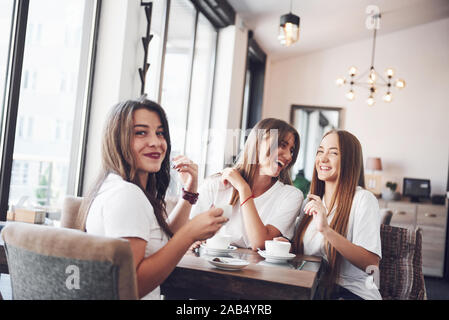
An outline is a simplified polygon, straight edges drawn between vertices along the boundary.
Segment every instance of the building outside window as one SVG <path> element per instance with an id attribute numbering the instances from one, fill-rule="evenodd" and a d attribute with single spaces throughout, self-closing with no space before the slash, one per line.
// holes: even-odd
<path id="1" fill-rule="evenodd" d="M 89 63 L 91 59 L 94 23 L 97 7 L 97 1 L 85 0 L 43 0 L 29 2 L 22 72 L 22 79 L 17 116 L 8 205 L 14 205 L 23 197 L 28 197 L 31 204 L 60 209 L 65 194 L 75 194 L 77 180 L 72 178 L 80 169 L 79 148 L 82 138 L 81 123 L 85 120 L 80 116 L 86 108 L 86 88 L 89 81 Z M 13 1 L 1 0 L 0 8 L 0 89 L 4 89 L 7 79 L 3 78 L 6 73 L 11 46 L 10 37 L 10 26 L 13 15 Z M 3 118 L 5 113 L 6 99 L 3 99 Z M 75 129 L 68 132 L 66 128 Z"/>

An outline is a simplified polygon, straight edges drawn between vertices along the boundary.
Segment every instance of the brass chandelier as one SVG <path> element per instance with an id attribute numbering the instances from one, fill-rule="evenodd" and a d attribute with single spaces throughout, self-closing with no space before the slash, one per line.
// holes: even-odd
<path id="1" fill-rule="evenodd" d="M 371 61 L 371 65 L 369 69 L 359 75 L 358 74 L 358 69 L 353 66 L 348 69 L 349 79 L 341 77 L 336 80 L 337 86 L 349 85 L 349 90 L 346 94 L 346 98 L 351 101 L 355 99 L 354 86 L 358 86 L 363 87 L 369 90 L 369 95 L 366 102 L 369 106 L 373 106 L 375 103 L 374 97 L 377 92 L 379 87 L 386 87 L 386 92 L 383 97 L 384 102 L 392 102 L 392 86 L 400 89 L 404 88 L 406 83 L 403 79 L 393 79 L 395 72 L 393 68 L 387 68 L 385 71 L 385 78 L 377 72 L 374 66 L 375 48 L 377 31 L 381 15 L 380 13 L 372 16 L 373 19 L 377 19 L 375 23 L 373 41 Z"/>

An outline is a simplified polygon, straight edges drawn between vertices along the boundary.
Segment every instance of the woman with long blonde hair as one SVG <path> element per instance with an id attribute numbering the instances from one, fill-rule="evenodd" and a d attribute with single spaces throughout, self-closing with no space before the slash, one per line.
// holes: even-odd
<path id="1" fill-rule="evenodd" d="M 95 184 L 83 201 L 78 222 L 78 228 L 97 235 L 125 238 L 129 241 L 133 255 L 136 272 L 139 297 L 147 299 L 160 299 L 159 285 L 166 279 L 182 257 L 193 243 L 213 236 L 227 219 L 222 216 L 223 211 L 219 209 L 206 210 L 194 219 L 188 220 L 191 208 L 198 198 L 197 187 L 198 166 L 182 155 L 173 159 L 174 167 L 178 172 L 184 185 L 183 195 L 169 216 L 167 215 L 164 197 L 170 181 L 170 151 L 171 147 L 168 123 L 164 110 L 157 104 L 148 100 L 142 99 L 137 101 L 131 100 L 119 103 L 113 107 L 107 120 L 103 138 L 102 151 L 102 169 Z"/>
<path id="2" fill-rule="evenodd" d="M 304 208 L 304 214 L 297 228 L 293 242 L 293 252 L 301 254 L 322 256 L 327 263 L 327 271 L 323 280 L 324 298 L 335 299 L 381 299 L 379 291 L 368 278 L 370 271 L 378 268 L 381 257 L 380 228 L 380 219 L 378 201 L 372 193 L 364 189 L 364 174 L 362 148 L 360 142 L 353 134 L 343 130 L 334 130 L 325 134 L 316 153 L 315 164 L 308 201 Z"/>
<path id="3" fill-rule="evenodd" d="M 294 223 L 299 213 L 303 198 L 302 192 L 291 185 L 290 169 L 295 162 L 299 151 L 300 143 L 299 135 L 295 128 L 284 121 L 272 118 L 260 120 L 251 131 L 236 165 L 206 179 L 200 189 L 201 196 L 198 203 L 192 210 L 192 217 L 213 205 L 218 207 L 223 204 L 228 204 L 232 206 L 232 213 L 229 220 L 222 230 L 233 237 L 231 243 L 239 247 L 250 248 L 254 250 L 265 248 L 265 240 L 270 240 L 277 236 L 293 237 Z"/>

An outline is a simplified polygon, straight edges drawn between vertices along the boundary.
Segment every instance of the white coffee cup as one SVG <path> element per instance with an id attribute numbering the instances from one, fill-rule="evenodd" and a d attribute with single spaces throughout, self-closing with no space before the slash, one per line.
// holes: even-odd
<path id="1" fill-rule="evenodd" d="M 227 249 L 229 246 L 231 242 L 232 236 L 230 235 L 223 234 L 217 233 L 212 237 L 206 240 L 206 244 L 208 248 L 215 249 Z"/>
<path id="2" fill-rule="evenodd" d="M 286 257 L 284 256 L 288 256 L 291 247 L 291 243 L 282 241 L 270 240 L 266 240 L 265 243 L 265 247 L 267 255 Z"/>
<path id="3" fill-rule="evenodd" d="M 223 204 L 218 206 L 219 209 L 220 207 L 223 211 L 223 215 L 222 216 L 227 218 L 230 219 L 232 215 L 232 211 L 233 207 L 231 205 L 227 204 Z"/>

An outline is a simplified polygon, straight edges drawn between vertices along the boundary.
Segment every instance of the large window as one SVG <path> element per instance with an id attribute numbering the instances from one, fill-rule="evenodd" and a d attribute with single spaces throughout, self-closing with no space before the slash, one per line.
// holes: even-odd
<path id="1" fill-rule="evenodd" d="M 208 137 L 213 79 L 215 60 L 215 54 L 217 37 L 217 33 L 209 21 L 200 13 L 198 17 L 195 46 L 194 61 L 192 72 L 192 82 L 190 95 L 185 154 L 195 162 L 199 164 L 199 176 L 201 180 L 205 173 L 206 149 Z"/>
<path id="2" fill-rule="evenodd" d="M 195 8 L 191 1 L 185 0 L 171 0 L 169 5 L 167 33 L 165 47 L 165 53 L 163 61 L 161 95 L 160 103 L 166 111 L 169 122 L 172 146 L 172 157 L 183 153 L 199 165 L 199 180 L 203 179 L 205 172 L 205 160 L 212 95 L 217 39 L 218 34 L 217 30 L 204 15 Z M 174 187 L 169 189 L 169 195 L 176 191 L 176 186 L 171 185 Z"/>
<path id="3" fill-rule="evenodd" d="M 196 19 L 196 11 L 193 5 L 187 0 L 171 0 L 170 7 L 167 38 L 164 61 L 161 103 L 167 114 L 171 134 L 172 152 L 173 156 L 184 153 L 186 129 L 187 113 L 189 98 L 193 48 L 194 48 L 195 27 Z"/>
<path id="4" fill-rule="evenodd" d="M 10 177 L 8 205 L 13 205 L 26 196 L 31 205 L 41 205 L 50 210 L 61 207 L 64 196 L 68 194 L 76 194 L 79 179 L 82 137 L 88 100 L 88 90 L 91 65 L 95 19 L 97 10 L 97 2 L 89 0 L 42 0 L 29 2 L 27 18 L 16 22 L 26 28 L 26 35 L 23 47 L 22 69 L 14 72 L 21 72 L 20 92 L 17 105 L 9 104 L 9 108 L 16 108 L 16 119 L 9 119 L 15 124 L 14 142 L 10 137 L 7 143 L 13 147 Z M 0 6 L 0 20 L 5 13 L 3 0 Z M 13 44 L 7 45 L 6 51 L 12 52 Z M 0 37 L 3 41 L 3 26 L 0 31 Z M 1 45 L 0 52 L 5 49 Z"/>

